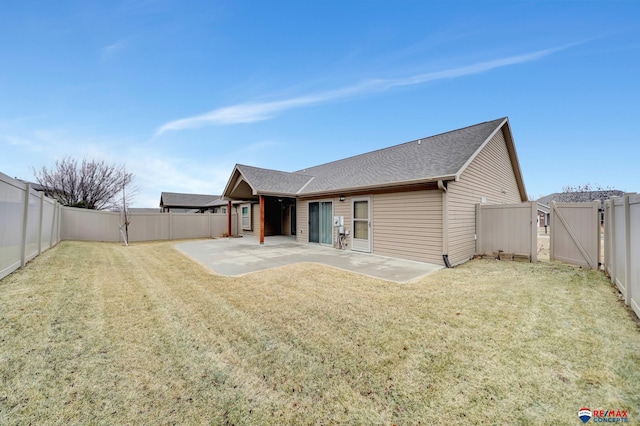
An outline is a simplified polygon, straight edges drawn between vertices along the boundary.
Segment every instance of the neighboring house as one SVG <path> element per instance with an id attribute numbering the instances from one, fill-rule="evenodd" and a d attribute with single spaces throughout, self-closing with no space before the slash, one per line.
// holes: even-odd
<path id="1" fill-rule="evenodd" d="M 294 172 L 286 172 L 236 164 L 222 196 L 228 200 L 248 200 L 238 206 L 242 233 L 259 235 L 261 243 L 265 235 L 292 235 L 298 242 L 337 246 L 342 233 L 347 249 L 450 266 L 467 261 L 475 255 L 475 204 L 519 203 L 528 200 L 508 119 L 495 120 Z"/>
<path id="2" fill-rule="evenodd" d="M 553 201 L 560 203 L 565 202 L 582 202 L 601 201 L 601 221 L 604 221 L 604 201 L 605 201 L 613 197 L 620 197 L 624 195 L 624 191 L 610 189 L 608 190 L 585 191 L 573 192 L 567 192 L 555 193 L 539 198 L 537 202 L 548 207 Z M 551 224 L 548 221 L 547 224 Z"/>
<path id="3" fill-rule="evenodd" d="M 547 205 L 538 202 L 537 208 L 538 220 L 538 226 L 541 227 L 545 227 L 550 225 L 550 207 Z"/>
<path id="4" fill-rule="evenodd" d="M 227 214 L 228 202 L 228 201 L 221 199 L 223 198 L 219 198 L 207 204 L 202 212 L 209 211 L 213 213 L 218 213 Z"/>
<path id="5" fill-rule="evenodd" d="M 217 195 L 193 194 L 182 193 L 162 192 L 160 200 L 160 208 L 162 212 L 191 213 L 205 212 L 212 209 L 216 202 L 220 201 L 221 196 Z M 224 205 L 226 202 L 222 202 Z"/>
<path id="6" fill-rule="evenodd" d="M 58 199 L 57 195 L 64 195 L 64 191 L 55 188 L 51 189 L 44 186 L 38 183 L 15 178 L 17 180 L 25 184 L 29 184 L 34 191 L 43 192 L 45 196 L 54 199 Z"/>
<path id="7" fill-rule="evenodd" d="M 159 213 L 162 211 L 157 208 L 135 208 L 131 207 L 133 208 L 127 208 L 128 213 L 135 213 L 139 214 L 148 213 Z"/>

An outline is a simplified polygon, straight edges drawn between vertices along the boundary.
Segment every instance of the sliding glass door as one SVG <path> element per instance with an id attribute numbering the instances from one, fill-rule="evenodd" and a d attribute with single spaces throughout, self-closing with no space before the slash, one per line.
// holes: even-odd
<path id="1" fill-rule="evenodd" d="M 333 224 L 332 220 L 333 216 L 332 201 L 326 202 L 311 202 L 308 204 L 309 210 L 309 242 L 331 245 L 333 242 Z"/>

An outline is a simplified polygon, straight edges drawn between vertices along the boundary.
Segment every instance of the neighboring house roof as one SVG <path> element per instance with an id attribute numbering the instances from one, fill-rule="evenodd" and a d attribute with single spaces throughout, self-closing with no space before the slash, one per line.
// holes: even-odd
<path id="1" fill-rule="evenodd" d="M 362 189 L 406 185 L 445 180 L 457 180 L 465 169 L 497 132 L 504 128 L 505 139 L 522 198 L 527 199 L 519 164 L 507 118 L 501 118 L 460 129 L 320 165 L 293 172 L 286 172 L 259 168 L 237 164 L 224 192 L 229 197 L 244 181 L 251 190 L 251 195 L 283 195 L 294 196 L 319 194 Z M 250 194 L 239 192 L 244 197 Z"/>
<path id="2" fill-rule="evenodd" d="M 128 208 L 129 213 L 158 213 L 161 211 L 157 208 Z"/>
<path id="3" fill-rule="evenodd" d="M 603 201 L 615 196 L 623 196 L 625 192 L 618 190 L 601 190 L 599 191 L 566 192 L 558 193 L 554 193 L 540 198 L 536 201 L 542 204 L 549 205 L 552 201 L 559 202 L 588 202 L 598 200 Z"/>
<path id="4" fill-rule="evenodd" d="M 43 192 L 45 192 L 45 195 L 56 194 L 62 194 L 63 192 L 62 190 L 56 189 L 54 188 L 50 189 L 40 184 L 40 183 L 19 179 L 15 178 L 19 181 L 25 184 L 30 184 L 32 189 L 36 191 Z"/>
<path id="5" fill-rule="evenodd" d="M 539 211 L 541 211 L 548 214 L 550 213 L 550 206 L 538 202 L 537 209 Z"/>
<path id="6" fill-rule="evenodd" d="M 200 208 L 205 207 L 209 204 L 221 198 L 221 196 L 219 195 L 193 194 L 183 193 L 161 192 L 160 207 L 187 208 Z"/>
<path id="7" fill-rule="evenodd" d="M 221 198 L 219 198 L 206 204 L 204 207 L 209 207 L 226 206 L 228 203 L 228 201 Z"/>
<path id="8" fill-rule="evenodd" d="M 32 189 L 36 190 L 37 191 L 44 192 L 48 189 L 38 183 L 27 181 L 26 180 L 18 179 L 19 180 L 24 183 L 26 184 L 30 184 Z"/>

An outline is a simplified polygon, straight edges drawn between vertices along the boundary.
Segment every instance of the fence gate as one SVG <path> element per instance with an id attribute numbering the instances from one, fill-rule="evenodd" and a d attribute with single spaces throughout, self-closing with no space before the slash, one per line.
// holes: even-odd
<path id="1" fill-rule="evenodd" d="M 579 265 L 587 268 L 598 269 L 600 264 L 600 201 L 572 203 L 551 203 L 551 210 L 550 259 Z"/>

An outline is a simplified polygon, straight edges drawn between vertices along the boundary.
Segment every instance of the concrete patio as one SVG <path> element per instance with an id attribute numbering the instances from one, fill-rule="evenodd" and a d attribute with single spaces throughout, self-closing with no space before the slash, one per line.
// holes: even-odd
<path id="1" fill-rule="evenodd" d="M 330 247 L 298 243 L 290 237 L 277 236 L 265 237 L 265 245 L 260 245 L 256 237 L 245 236 L 240 238 L 223 238 L 219 239 L 190 241 L 176 244 L 178 250 L 219 274 L 227 276 L 238 276 L 253 272 L 301 262 L 314 262 L 380 279 L 402 283 L 411 281 L 441 269 L 439 265 L 335 249 Z"/>

